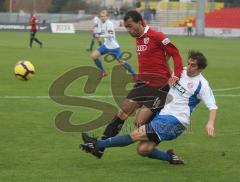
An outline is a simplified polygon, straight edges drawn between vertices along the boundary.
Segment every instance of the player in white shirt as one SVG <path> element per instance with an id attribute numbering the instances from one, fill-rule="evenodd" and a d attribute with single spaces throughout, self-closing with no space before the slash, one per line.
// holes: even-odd
<path id="1" fill-rule="evenodd" d="M 92 39 L 90 45 L 90 46 L 87 50 L 87 51 L 92 52 L 95 42 L 95 38 L 98 42 L 98 43 L 100 47 L 102 43 L 100 39 L 98 38 L 96 38 L 96 34 L 101 33 L 97 31 L 99 31 L 99 27 L 101 22 L 98 16 L 94 13 L 93 23 L 94 25 L 93 24 L 92 35 Z"/>
<path id="2" fill-rule="evenodd" d="M 91 54 L 91 56 L 94 61 L 96 65 L 100 70 L 101 72 L 99 78 L 100 79 L 106 76 L 107 76 L 107 74 L 99 58 L 102 55 L 109 54 L 113 56 L 119 63 L 123 65 L 123 67 L 131 73 L 134 78 L 136 77 L 136 75 L 132 68 L 128 63 L 121 59 L 122 54 L 121 51 L 120 47 L 116 39 L 115 35 L 115 31 L 113 23 L 108 19 L 108 14 L 106 10 L 104 10 L 100 12 L 100 17 L 101 23 L 100 23 L 97 31 L 101 33 L 95 35 L 96 39 L 97 38 L 105 39 L 103 40 L 103 44 L 96 50 Z"/>
<path id="3" fill-rule="evenodd" d="M 161 151 L 156 148 L 156 145 L 163 141 L 176 139 L 186 128 L 186 127 L 190 122 L 190 116 L 201 99 L 209 110 L 209 117 L 206 126 L 207 134 L 211 137 L 215 136 L 214 124 L 216 116 L 217 107 L 215 101 L 212 91 L 207 81 L 201 73 L 203 69 L 205 69 L 207 65 L 207 61 L 205 57 L 202 53 L 195 51 L 190 51 L 188 58 L 188 65 L 182 72 L 181 78 L 171 88 L 168 94 L 168 97 L 164 107 L 156 117 L 151 122 L 140 127 L 127 135 L 113 137 L 105 140 L 97 140 L 89 137 L 85 134 L 83 134 L 83 139 L 85 144 L 81 145 L 82 149 L 96 156 L 98 149 L 119 146 L 126 146 L 140 140 L 138 147 L 138 152 L 140 155 L 155 159 L 168 161 L 171 164 L 184 164 L 184 161 L 178 158 L 174 153 L 172 149 L 167 151 Z"/>

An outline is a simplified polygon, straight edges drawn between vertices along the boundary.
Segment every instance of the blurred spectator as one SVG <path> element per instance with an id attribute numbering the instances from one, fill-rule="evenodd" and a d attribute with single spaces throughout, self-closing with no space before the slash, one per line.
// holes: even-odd
<path id="1" fill-rule="evenodd" d="M 137 8 L 140 8 L 141 6 L 141 1 L 139 0 L 137 0 L 135 4 L 136 9 Z"/>
<path id="2" fill-rule="evenodd" d="M 114 13 L 114 18 L 117 19 L 118 19 L 119 13 L 119 12 L 118 8 L 115 8 Z"/>
<path id="3" fill-rule="evenodd" d="M 114 9 L 113 6 L 109 6 L 111 7 L 108 9 L 108 14 L 111 20 L 112 17 L 113 18 L 114 13 Z"/>
<path id="4" fill-rule="evenodd" d="M 153 20 L 156 20 L 156 10 L 157 9 L 153 8 L 152 8 L 151 12 L 152 10 Z"/>
<path id="5" fill-rule="evenodd" d="M 152 19 L 152 12 L 150 8 L 146 8 L 143 13 L 143 16 L 147 23 L 149 24 Z"/>
<path id="6" fill-rule="evenodd" d="M 124 8 L 122 7 L 118 10 L 120 10 L 120 14 L 121 18 L 122 19 L 124 15 Z"/>
<path id="7" fill-rule="evenodd" d="M 193 32 L 192 28 L 193 24 L 192 25 L 192 20 L 190 19 L 187 24 L 187 34 L 188 36 L 192 36 L 192 30 Z"/>

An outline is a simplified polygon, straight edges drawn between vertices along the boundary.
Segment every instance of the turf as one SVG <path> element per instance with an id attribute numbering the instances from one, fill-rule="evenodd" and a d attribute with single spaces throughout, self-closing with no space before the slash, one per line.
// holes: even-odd
<path id="1" fill-rule="evenodd" d="M 188 37 L 170 37 L 179 49 L 186 63 L 187 52 L 191 49 L 198 49 L 206 55 L 210 64 L 204 73 L 214 91 L 219 108 L 216 124 L 216 138 L 208 138 L 204 129 L 208 116 L 207 110 L 202 103 L 191 119 L 192 124 L 188 131 L 177 140 L 160 144 L 159 148 L 165 150 L 173 147 L 178 154 L 188 163 L 183 166 L 172 166 L 165 162 L 140 157 L 136 153 L 136 145 L 120 148 L 108 149 L 102 159 L 98 160 L 78 150 L 78 145 L 82 142 L 78 132 L 64 132 L 58 129 L 55 124 L 55 116 L 63 110 L 73 111 L 71 122 L 77 125 L 84 123 L 96 118 L 102 113 L 93 109 L 58 104 L 49 98 L 49 89 L 53 82 L 67 71 L 80 66 L 94 66 L 89 54 L 85 51 L 91 38 L 89 33 L 80 33 L 72 35 L 41 33 L 36 34 L 44 43 L 42 50 L 36 45 L 31 49 L 27 48 L 29 33 L 0 32 L 0 109 L 0 181 L 75 181 L 90 182 L 141 181 L 200 181 L 222 182 L 227 181 L 240 181 L 239 156 L 240 146 L 239 142 L 240 130 L 239 123 L 240 97 L 239 72 L 240 64 L 239 60 L 240 54 L 239 50 L 240 44 L 240 39 L 224 39 Z M 87 78 L 79 79 L 72 83 L 65 92 L 67 95 L 108 96 L 90 99 L 109 103 L 116 107 L 117 105 L 111 95 L 111 70 L 117 63 L 103 63 L 109 74 L 100 84 L 95 93 L 83 93 L 83 87 Z M 12 72 L 16 62 L 23 59 L 31 61 L 36 69 L 36 74 L 32 80 L 26 82 L 17 80 Z M 118 34 L 118 39 L 123 51 L 130 51 L 134 55 L 129 62 L 136 69 L 135 41 L 126 34 Z M 133 117 L 130 117 L 123 129 L 123 133 L 127 133 L 132 127 Z M 103 127 L 91 131 L 91 134 L 100 135 L 103 130 Z M 236 88 L 222 91 L 225 88 Z"/>

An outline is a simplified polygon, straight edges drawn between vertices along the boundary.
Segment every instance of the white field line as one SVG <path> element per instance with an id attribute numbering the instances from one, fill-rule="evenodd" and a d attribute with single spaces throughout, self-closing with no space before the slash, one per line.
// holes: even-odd
<path id="1" fill-rule="evenodd" d="M 0 99 L 50 99 L 50 97 L 48 96 L 0 96 Z M 113 96 L 109 96 L 103 95 L 97 95 L 93 96 L 72 96 L 70 97 L 85 98 L 93 98 L 91 99 L 98 98 L 113 98 L 113 97 Z M 215 95 L 215 97 L 240 97 L 240 94 L 235 94 L 237 95 L 231 94 L 223 94 L 219 95 Z M 118 97 L 116 98 L 123 98 L 121 97 L 125 98 L 125 96 L 115 96 L 114 97 Z M 57 99 L 57 97 L 61 98 L 61 96 L 56 96 Z"/>
<path id="2" fill-rule="evenodd" d="M 48 96 L 0 96 L 0 99 L 50 99 L 50 97 Z M 73 96 L 71 97 L 86 98 L 112 98 L 113 96 L 99 95 L 93 95 L 91 96 Z M 212 90 L 215 92 L 222 91 L 228 91 L 240 89 L 239 85 L 238 87 L 226 88 L 216 89 Z M 216 97 L 240 97 L 240 94 L 215 94 Z M 121 98 L 122 97 L 126 97 L 124 96 L 114 96 L 115 97 Z M 63 97 L 61 96 L 54 96 L 57 97 Z"/>
<path id="3" fill-rule="evenodd" d="M 240 86 L 237 87 L 227 88 L 213 89 L 213 92 L 226 91 L 236 90 L 240 89 Z"/>
<path id="4" fill-rule="evenodd" d="M 50 96 L 0 96 L 0 99 L 50 99 Z M 114 96 L 99 95 L 87 96 L 83 96 L 67 95 L 71 97 L 84 98 L 111 98 Z M 59 98 L 64 97 L 62 96 L 54 96 L 52 97 Z M 126 97 L 124 96 L 115 96 L 118 97 Z"/>

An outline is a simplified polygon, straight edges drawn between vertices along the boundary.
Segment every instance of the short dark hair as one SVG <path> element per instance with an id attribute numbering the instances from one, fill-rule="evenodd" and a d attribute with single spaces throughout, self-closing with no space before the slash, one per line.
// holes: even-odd
<path id="1" fill-rule="evenodd" d="M 207 66 L 208 65 L 206 57 L 200 52 L 199 51 L 191 50 L 188 52 L 188 59 L 190 59 L 190 58 L 197 61 L 198 68 L 201 69 L 205 69 Z"/>
<path id="2" fill-rule="evenodd" d="M 125 15 L 123 19 L 124 19 L 124 22 L 128 20 L 130 18 L 132 18 L 135 23 L 139 23 L 137 22 L 142 21 L 142 17 L 140 13 L 134 10 L 130 10 L 132 11 L 128 11 Z"/>

